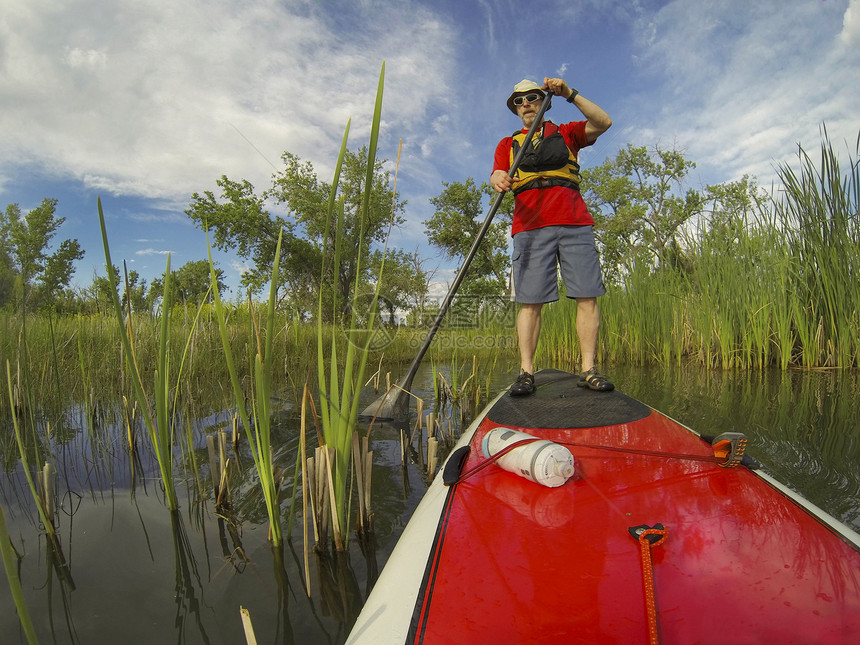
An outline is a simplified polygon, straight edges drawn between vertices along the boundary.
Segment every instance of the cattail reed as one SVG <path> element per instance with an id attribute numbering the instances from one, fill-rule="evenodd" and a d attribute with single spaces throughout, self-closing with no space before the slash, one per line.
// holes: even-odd
<path id="1" fill-rule="evenodd" d="M 428 440 L 428 449 L 427 472 L 428 479 L 432 479 L 435 473 L 437 465 L 438 443 L 437 439 L 431 436 Z"/>
<path id="2" fill-rule="evenodd" d="M 358 420 L 359 404 L 358 392 L 364 376 L 376 319 L 381 278 L 387 249 L 387 241 L 378 277 L 366 320 L 359 322 L 359 312 L 353 307 L 348 321 L 349 329 L 342 331 L 349 337 L 344 359 L 339 362 L 336 336 L 332 335 L 327 354 L 322 325 L 324 311 L 330 311 L 334 320 L 340 319 L 337 294 L 332 295 L 331 302 L 324 302 L 324 290 L 320 290 L 317 312 L 318 326 L 317 360 L 321 419 L 325 444 L 331 450 L 324 453 L 328 470 L 332 515 L 332 533 L 336 550 L 342 551 L 346 543 L 344 530 L 348 525 L 349 494 L 348 489 L 353 434 Z M 350 126 L 348 121 L 335 169 L 328 206 L 325 231 L 334 231 L 334 236 L 326 236 L 323 251 L 323 258 L 329 257 L 329 249 L 333 249 L 330 263 L 324 261 L 321 271 L 322 278 L 328 274 L 337 276 L 340 272 L 344 211 L 342 203 L 338 203 L 337 192 Z M 363 236 L 365 223 L 369 210 L 381 113 L 384 78 L 384 63 L 379 78 L 367 158 L 366 174 L 360 207 L 361 221 L 359 236 Z M 356 269 L 356 280 L 353 293 L 358 294 L 360 270 Z M 364 260 L 359 252 L 355 265 L 359 268 Z M 392 204 L 392 221 L 388 231 L 393 225 L 394 208 Z"/>

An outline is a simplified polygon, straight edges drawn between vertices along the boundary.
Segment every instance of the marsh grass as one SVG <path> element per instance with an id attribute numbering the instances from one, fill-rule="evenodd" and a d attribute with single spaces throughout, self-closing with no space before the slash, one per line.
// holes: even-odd
<path id="1" fill-rule="evenodd" d="M 74 588 L 74 583 L 53 522 L 53 501 L 49 496 L 47 478 L 43 478 L 46 470 L 50 470 L 46 462 L 46 469 L 40 472 L 39 484 L 34 478 L 28 455 L 28 450 L 24 440 L 23 432 L 18 416 L 14 393 L 16 389 L 13 383 L 10 361 L 6 360 L 7 391 L 9 396 L 12 424 L 17 445 L 22 469 L 33 499 L 36 505 L 40 521 L 45 531 L 48 545 L 47 553 L 61 580 L 68 584 L 69 588 Z"/>
<path id="2" fill-rule="evenodd" d="M 215 267 L 209 250 L 210 277 L 216 317 L 221 338 L 224 358 L 226 362 L 238 414 L 246 433 L 264 497 L 270 526 L 270 539 L 274 547 L 280 547 L 282 540 L 279 506 L 279 482 L 276 478 L 271 437 L 271 402 L 272 394 L 273 344 L 275 333 L 275 308 L 277 300 L 281 245 L 283 232 L 280 231 L 276 247 L 263 332 L 254 313 L 253 304 L 249 302 L 249 309 L 254 327 L 254 349 L 250 361 L 252 365 L 251 394 L 249 398 L 252 406 L 250 415 L 246 403 L 245 396 L 237 370 L 226 320 L 226 313 L 218 292 Z"/>
<path id="3" fill-rule="evenodd" d="M 112 413 L 108 401 L 121 401 L 123 396 L 135 401 L 116 318 L 113 313 L 62 316 L 49 322 L 48 315 L 36 312 L 29 315 L 27 323 L 28 351 L 31 364 L 39 367 L 32 374 L 33 387 L 39 394 L 37 409 L 57 416 L 56 412 L 76 408 L 89 418 Z M 219 409 L 233 398 L 220 332 L 212 303 L 196 304 L 173 303 L 167 347 L 170 364 L 178 366 L 187 347 L 187 354 L 176 393 L 179 408 Z M 287 399 L 299 401 L 305 381 L 316 382 L 318 365 L 316 356 L 319 328 L 316 322 L 297 322 L 290 316 L 276 310 L 274 327 L 283 341 L 273 344 L 272 368 L 277 389 Z M 484 364 L 507 366 L 517 353 L 512 329 L 501 324 L 486 328 L 440 329 L 427 355 L 441 365 L 474 354 Z M 387 373 L 410 361 L 426 335 L 426 330 L 400 326 L 390 334 L 390 343 L 377 352 L 369 352 L 368 359 L 381 368 L 379 388 L 385 389 Z M 135 355 L 140 376 L 145 383 L 153 382 L 158 359 L 160 319 L 147 313 L 134 314 Z M 234 356 L 245 356 L 256 343 L 249 304 L 221 302 L 225 310 L 228 341 Z M 17 363 L 21 315 L 3 309 L 0 313 L 0 359 Z M 326 323 L 322 327 L 324 344 L 337 343 L 338 356 L 344 356 L 349 340 L 340 327 Z M 239 361 L 236 366 L 241 382 L 251 378 L 251 362 Z M 60 392 L 55 386 L 54 368 L 50 365 L 56 360 L 60 381 Z M 56 340 L 56 352 L 51 347 L 49 327 L 53 323 Z M 8 403 L 3 396 L 0 415 L 8 417 Z"/>
<path id="4" fill-rule="evenodd" d="M 723 369 L 806 368 L 855 368 L 860 362 L 860 221 L 857 216 L 860 209 L 860 140 L 843 165 L 825 133 L 818 162 L 799 148 L 797 167 L 783 163 L 777 169 L 781 184 L 769 199 L 733 219 L 713 218 L 701 220 L 684 241 L 684 267 L 636 265 L 600 299 L 601 329 L 598 361 L 605 362 L 676 365 L 686 361 Z M 538 358 L 543 365 L 573 366 L 580 359 L 575 332 L 575 306 L 563 299 L 545 308 Z"/>
<path id="5" fill-rule="evenodd" d="M 332 530 L 336 551 L 344 551 L 348 526 L 350 496 L 348 491 L 353 435 L 358 420 L 359 406 L 359 391 L 364 378 L 376 317 L 381 274 L 384 269 L 385 251 L 366 322 L 361 324 L 355 307 L 351 307 L 347 345 L 343 363 L 339 362 L 338 344 L 333 337 L 330 343 L 325 343 L 322 324 L 324 308 L 329 307 L 334 320 L 339 319 L 337 296 L 333 296 L 330 303 L 324 303 L 322 289 L 319 296 L 317 317 L 318 325 L 317 357 L 321 423 L 325 442 L 321 460 L 317 458 L 317 469 L 324 464 L 328 471 L 328 483 L 331 502 Z M 350 126 L 349 121 L 346 126 L 335 170 L 328 206 L 325 231 L 331 231 L 333 222 L 335 233 L 331 240 L 327 237 L 324 242 L 323 257 L 328 257 L 329 242 L 333 248 L 331 267 L 322 264 L 321 274 L 339 275 L 342 250 L 344 206 L 337 196 L 340 174 L 346 150 Z M 379 79 L 367 158 L 367 166 L 360 212 L 360 237 L 364 237 L 364 224 L 369 216 L 370 191 L 375 163 L 381 115 L 385 67 L 383 63 Z M 356 281 L 354 293 L 358 293 L 360 270 L 356 269 Z M 356 258 L 356 266 L 360 268 L 363 257 Z"/>
<path id="6" fill-rule="evenodd" d="M 34 645 L 38 643 L 34 627 L 27 608 L 22 587 L 17 571 L 17 565 L 18 556 L 11 542 L 7 527 L 5 516 L 2 506 L 0 506 L 0 551 L 11 593 L 21 625 L 28 643 Z"/>
<path id="7" fill-rule="evenodd" d="M 112 303 L 124 355 L 126 368 L 145 427 L 157 460 L 168 506 L 172 512 L 178 509 L 174 477 L 174 436 L 179 388 L 194 333 L 202 311 L 202 304 L 197 310 L 176 371 L 175 384 L 171 380 L 170 334 L 173 309 L 172 274 L 170 268 L 170 256 L 168 255 L 165 273 L 163 298 L 157 332 L 154 381 L 153 391 L 154 407 L 144 387 L 136 349 L 134 321 L 130 307 L 125 315 L 117 293 L 112 290 Z M 100 198 L 97 204 L 108 277 L 112 284 L 119 283 L 111 259 L 104 215 Z"/>

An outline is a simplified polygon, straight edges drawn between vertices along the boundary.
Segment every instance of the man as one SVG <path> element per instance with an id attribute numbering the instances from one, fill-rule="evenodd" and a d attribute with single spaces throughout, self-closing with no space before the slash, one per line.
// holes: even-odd
<path id="1" fill-rule="evenodd" d="M 542 304 L 558 300 L 557 263 L 567 289 L 567 296 L 577 301 L 576 328 L 582 354 L 582 371 L 578 385 L 597 391 L 611 391 L 615 386 L 596 370 L 595 365 L 599 323 L 599 311 L 596 298 L 605 293 L 593 231 L 594 222 L 579 191 L 579 167 L 576 156 L 580 149 L 593 144 L 613 123 L 606 112 L 558 78 L 545 78 L 542 86 L 528 79 L 518 83 L 507 101 L 508 108 L 522 120 L 523 130 L 503 139 L 497 146 L 490 183 L 497 192 L 514 191 L 516 197 L 512 229 L 514 248 L 512 260 L 513 277 L 511 299 L 521 304 L 517 319 L 517 332 L 521 357 L 521 373 L 509 392 L 513 396 L 529 395 L 535 391 L 533 362 L 539 336 Z M 526 134 L 536 117 L 547 91 L 563 98 L 580 110 L 586 120 L 558 125 L 546 120 L 539 126 L 514 176 L 507 174 L 515 155 L 524 142 Z"/>

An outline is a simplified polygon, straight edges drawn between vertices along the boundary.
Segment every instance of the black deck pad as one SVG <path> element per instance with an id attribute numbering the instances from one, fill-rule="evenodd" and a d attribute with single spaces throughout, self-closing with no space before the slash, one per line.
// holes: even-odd
<path id="1" fill-rule="evenodd" d="M 617 391 L 599 392 L 577 386 L 579 375 L 557 370 L 541 370 L 535 374 L 535 383 L 537 390 L 532 396 L 512 397 L 507 394 L 503 395 L 486 415 L 492 422 L 511 426 L 554 429 L 598 427 L 628 423 L 647 417 L 652 410 L 642 403 Z"/>

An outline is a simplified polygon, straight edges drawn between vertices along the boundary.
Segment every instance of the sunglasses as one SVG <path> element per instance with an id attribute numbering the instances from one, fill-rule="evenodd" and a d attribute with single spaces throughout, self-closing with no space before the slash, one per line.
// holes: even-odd
<path id="1" fill-rule="evenodd" d="M 513 104 L 516 106 L 521 106 L 526 100 L 530 103 L 534 103 L 538 101 L 543 98 L 541 94 L 536 93 L 532 93 L 524 96 L 518 96 L 513 99 Z"/>

